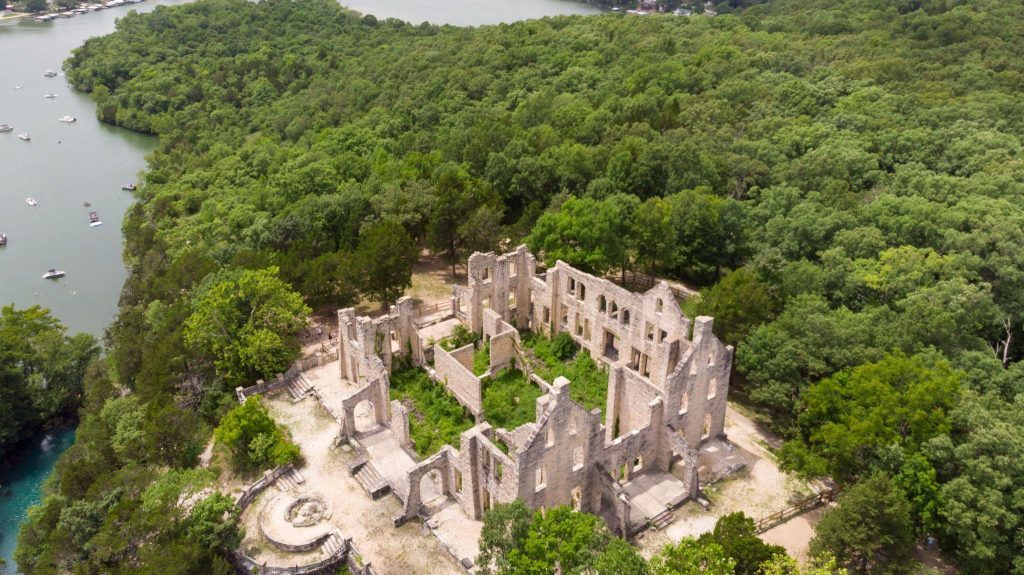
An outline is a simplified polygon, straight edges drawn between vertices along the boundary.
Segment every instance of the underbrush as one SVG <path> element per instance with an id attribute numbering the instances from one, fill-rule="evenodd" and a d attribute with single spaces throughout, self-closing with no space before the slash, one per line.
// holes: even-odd
<path id="1" fill-rule="evenodd" d="M 596 408 L 603 410 L 606 404 L 608 372 L 590 356 L 588 351 L 572 344 L 575 351 L 570 360 L 559 359 L 568 355 L 565 342 L 567 337 L 571 343 L 571 338 L 566 334 L 562 333 L 552 340 L 540 334 L 530 333 L 523 336 L 523 345 L 531 349 L 542 364 L 537 366 L 537 373 L 550 384 L 559 376 L 566 377 L 570 382 L 570 397 L 589 410 Z"/>
<path id="2" fill-rule="evenodd" d="M 410 434 L 416 453 L 423 458 L 432 455 L 445 444 L 458 447 L 460 434 L 473 426 L 474 422 L 461 405 L 441 384 L 434 382 L 424 370 L 417 368 L 394 372 L 391 378 L 391 398 L 401 401 L 408 400 L 414 405 L 409 417 Z"/>
<path id="3" fill-rule="evenodd" d="M 493 427 L 511 430 L 521 425 L 535 420 L 536 400 L 543 393 L 539 386 L 529 381 L 523 372 L 516 369 L 502 369 L 493 378 L 489 377 L 482 379 L 484 416 Z"/>

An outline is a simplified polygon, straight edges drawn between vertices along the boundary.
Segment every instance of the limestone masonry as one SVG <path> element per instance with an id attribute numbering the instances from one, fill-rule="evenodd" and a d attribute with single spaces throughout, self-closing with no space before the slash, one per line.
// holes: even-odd
<path id="1" fill-rule="evenodd" d="M 635 293 L 561 263 L 538 275 L 535 258 L 525 246 L 503 255 L 477 253 L 469 258 L 467 286 L 454 286 L 448 317 L 416 318 L 412 299 L 402 298 L 382 318 L 357 317 L 351 308 L 339 311 L 339 376 L 356 390 L 340 399 L 340 439 L 358 445 L 361 434 L 388 427 L 405 450 L 410 453 L 407 411 L 390 398 L 389 375 L 399 362 L 425 367 L 476 418 L 476 425 L 462 434 L 459 446 L 449 446 L 393 476 L 381 471 L 380 491 L 389 488 L 403 504 L 404 514 L 394 519 L 397 524 L 424 513 L 423 477 L 431 473 L 441 493 L 455 501 L 468 518 L 479 519 L 492 505 L 520 499 L 532 509 L 568 505 L 603 517 L 613 532 L 628 538 L 698 492 L 697 456 L 707 441 L 722 436 L 734 350 L 712 334 L 712 318 L 699 316 L 692 324 L 682 313 L 669 286 L 661 282 L 644 293 Z M 562 377 L 548 383 L 532 373 L 528 377 L 546 392 L 537 400 L 535 421 L 510 430 L 492 428 L 482 407 L 481 378 L 510 365 L 528 371 L 518 330 L 532 330 L 552 337 L 564 331 L 609 370 L 607 400 L 602 421 L 601 410 L 589 411 L 569 397 L 571 382 Z M 473 345 L 448 352 L 430 340 L 441 324 L 458 321 L 490 344 L 489 372 L 480 377 L 472 373 Z M 383 466 L 368 453 L 357 466 Z M 360 430 L 357 416 L 361 409 L 367 424 Z"/>

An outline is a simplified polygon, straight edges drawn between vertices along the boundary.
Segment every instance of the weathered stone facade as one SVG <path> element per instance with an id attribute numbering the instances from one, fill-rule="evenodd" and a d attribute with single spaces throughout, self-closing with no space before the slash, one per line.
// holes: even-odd
<path id="1" fill-rule="evenodd" d="M 535 421 L 512 430 L 492 429 L 482 408 L 480 378 L 472 374 L 472 346 L 448 352 L 435 345 L 433 377 L 445 385 L 476 418 L 479 424 L 462 434 L 459 446 L 448 446 L 408 471 L 403 485 L 393 491 L 404 499 L 404 520 L 415 516 L 421 509 L 420 479 L 427 473 L 440 473 L 443 492 L 457 501 L 468 517 L 479 519 L 492 505 L 520 499 L 531 509 L 567 505 L 603 516 L 613 531 L 627 538 L 636 531 L 638 510 L 626 490 L 634 479 L 658 475 L 669 476 L 680 500 L 697 495 L 697 453 L 708 438 L 722 436 L 733 351 L 712 334 L 712 318 L 699 317 L 692 323 L 681 311 L 672 291 L 663 282 L 643 293 L 633 293 L 609 281 L 574 269 L 562 262 L 538 275 L 535 257 L 524 246 L 504 255 L 474 253 L 469 259 L 467 287 L 454 286 L 451 313 L 490 344 L 490 373 L 523 361 L 518 329 L 531 329 L 553 337 L 563 331 L 609 369 L 604 421 L 599 410 L 588 411 L 569 396 L 572 383 L 562 378 L 550 383 L 531 377 L 546 393 L 537 400 Z M 407 443 L 408 433 L 405 413 L 390 413 L 388 378 L 394 358 L 404 356 L 411 365 L 423 365 L 424 357 L 410 299 L 404 298 L 379 319 L 356 318 L 353 309 L 339 311 L 341 373 L 343 378 L 366 385 L 344 401 L 343 434 L 356 434 L 352 415 L 355 405 L 365 400 L 372 402 L 376 424 L 392 426 Z"/>

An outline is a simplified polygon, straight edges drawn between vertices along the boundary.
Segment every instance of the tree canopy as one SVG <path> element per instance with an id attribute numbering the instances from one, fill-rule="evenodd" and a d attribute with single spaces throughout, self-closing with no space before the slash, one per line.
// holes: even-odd
<path id="1" fill-rule="evenodd" d="M 215 426 L 232 402 L 230 387 L 279 371 L 294 355 L 291 336 L 310 306 L 350 305 L 358 289 L 347 267 L 370 224 L 396 221 L 420 248 L 429 247 L 455 265 L 471 251 L 528 242 L 547 263 L 559 258 L 609 276 L 628 268 L 688 281 L 705 290 L 703 305 L 725 320 L 715 325 L 736 347 L 736 389 L 803 453 L 792 460 L 851 482 L 877 471 L 889 475 L 908 501 L 913 529 L 937 529 L 941 545 L 967 574 L 1024 573 L 1020 500 L 1024 479 L 1018 461 L 1024 343 L 1024 4 L 989 0 L 784 0 L 720 3 L 717 18 L 600 16 L 555 18 L 465 29 L 364 18 L 328 0 L 203 0 L 120 18 L 115 34 L 87 41 L 65 65 L 74 87 L 92 93 L 101 120 L 161 136 L 125 224 L 125 258 L 131 270 L 109 338 L 110 363 L 86 380 L 86 410 L 76 445 L 62 458 L 52 490 L 29 525 L 29 574 L 60 572 L 72 556 L 86 569 L 109 570 L 128 554 L 145 567 L 166 549 L 148 542 L 144 522 L 104 519 L 132 508 L 160 465 L 186 467 L 194 460 L 195 428 Z M 194 569 L 215 571 L 214 560 L 196 544 L 159 536 Z M 238 296 L 244 284 L 275 303 L 264 308 Z M 124 389 L 139 399 L 102 409 Z M 906 406 L 880 405 L 870 397 L 875 391 Z M 949 390 L 961 401 L 921 396 Z M 128 460 L 133 445 L 146 445 L 140 457 Z M 115 492 L 118 482 L 138 487 Z"/>

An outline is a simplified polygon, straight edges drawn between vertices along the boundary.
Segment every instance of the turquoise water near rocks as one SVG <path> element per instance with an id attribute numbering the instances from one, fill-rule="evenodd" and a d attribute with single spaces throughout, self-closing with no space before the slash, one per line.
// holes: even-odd
<path id="1" fill-rule="evenodd" d="M 8 564 L 6 571 L 0 567 L 0 573 L 14 573 L 13 554 L 16 542 L 17 527 L 26 517 L 28 507 L 39 502 L 43 483 L 49 475 L 56 460 L 74 442 L 75 428 L 70 426 L 55 430 L 35 440 L 34 444 L 13 468 L 0 470 L 0 557 L 4 558 Z"/>

